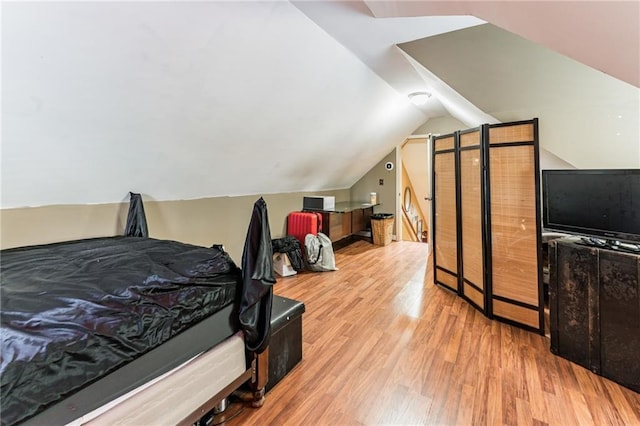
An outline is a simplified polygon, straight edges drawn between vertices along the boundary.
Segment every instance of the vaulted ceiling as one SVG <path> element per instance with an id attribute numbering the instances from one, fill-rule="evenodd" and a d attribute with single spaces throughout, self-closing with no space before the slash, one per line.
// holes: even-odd
<path id="1" fill-rule="evenodd" d="M 590 79 L 602 78 L 613 92 L 614 103 L 622 97 L 637 110 L 640 55 L 638 2 L 614 2 L 612 7 L 593 6 L 596 2 L 352 2 L 298 1 L 212 2 L 2 2 L 2 100 L 1 199 L 3 208 L 55 204 L 118 202 L 132 189 L 158 200 L 348 188 L 384 156 L 424 123 L 436 117 L 452 116 L 468 126 L 508 118 L 513 108 L 536 111 L 536 99 L 522 99 L 516 105 L 508 95 L 520 74 L 505 72 L 490 81 L 473 76 L 494 72 L 486 65 L 477 69 L 467 63 L 462 71 L 450 58 L 469 53 L 467 40 L 476 40 L 487 55 L 497 53 L 486 47 L 493 39 L 508 46 L 511 42 L 498 27 L 508 30 L 530 45 L 517 53 L 532 64 L 539 49 L 572 58 L 570 62 L 589 69 Z M 435 93 L 424 107 L 415 107 L 405 95 L 420 89 Z M 556 77 L 566 69 L 556 63 L 544 71 Z M 637 115 L 624 125 L 638 127 Z"/>

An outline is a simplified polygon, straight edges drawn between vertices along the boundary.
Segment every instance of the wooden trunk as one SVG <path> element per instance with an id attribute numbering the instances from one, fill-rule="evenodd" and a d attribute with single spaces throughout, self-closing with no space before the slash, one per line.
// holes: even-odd
<path id="1" fill-rule="evenodd" d="M 640 392 L 640 288 L 640 255 L 599 248 L 585 246 L 575 239 L 562 239 L 550 242 L 550 315 L 551 351 L 556 354 L 634 390 Z"/>

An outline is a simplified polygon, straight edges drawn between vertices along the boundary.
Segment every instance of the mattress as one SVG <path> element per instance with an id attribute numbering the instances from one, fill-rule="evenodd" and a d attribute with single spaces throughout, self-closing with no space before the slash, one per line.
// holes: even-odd
<path id="1" fill-rule="evenodd" d="M 69 421 L 148 380 L 232 335 L 237 329 L 235 307 L 241 284 L 241 273 L 222 247 L 204 248 L 176 242 L 133 237 L 110 237 L 6 250 L 1 253 L 2 342 L 1 381 L 2 424 L 12 424 L 31 418 L 58 422 Z M 64 398 L 65 404 L 56 404 Z"/>

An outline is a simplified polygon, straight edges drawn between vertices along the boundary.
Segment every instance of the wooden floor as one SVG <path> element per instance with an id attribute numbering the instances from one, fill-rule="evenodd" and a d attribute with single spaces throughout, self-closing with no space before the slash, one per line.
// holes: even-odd
<path id="1" fill-rule="evenodd" d="M 306 309 L 303 319 L 303 361 L 268 393 L 264 406 L 259 409 L 248 408 L 228 424 L 327 425 L 375 424 L 422 425 L 640 425 L 640 395 L 552 354 L 546 337 L 487 319 L 459 298 L 432 284 L 431 266 L 426 270 L 426 244 L 397 241 L 385 247 L 358 242 L 336 252 L 338 271 L 325 273 L 304 273 L 293 277 L 279 278 L 275 288 L 276 294 L 304 301 Z"/>

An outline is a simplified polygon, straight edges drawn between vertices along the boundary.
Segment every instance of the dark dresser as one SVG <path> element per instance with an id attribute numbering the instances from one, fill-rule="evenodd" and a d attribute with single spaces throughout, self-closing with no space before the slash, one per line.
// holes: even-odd
<path id="1" fill-rule="evenodd" d="M 640 393 L 640 255 L 607 248 L 598 248 L 584 245 L 576 238 L 565 238 L 549 242 L 550 274 L 549 278 L 551 351 L 556 354 L 635 391 Z"/>

